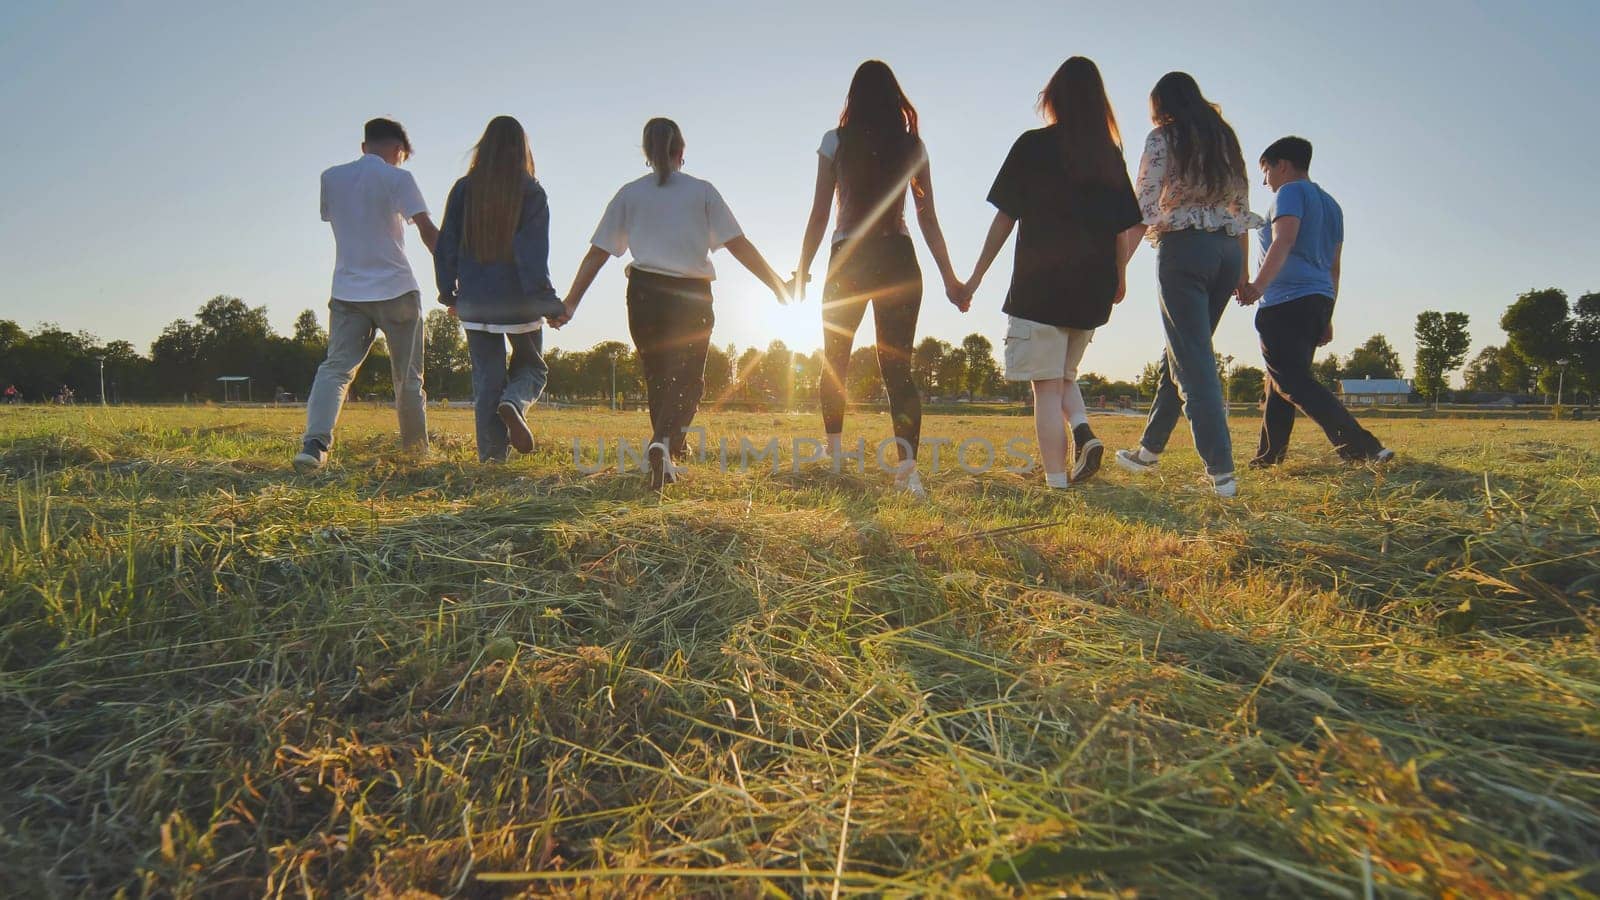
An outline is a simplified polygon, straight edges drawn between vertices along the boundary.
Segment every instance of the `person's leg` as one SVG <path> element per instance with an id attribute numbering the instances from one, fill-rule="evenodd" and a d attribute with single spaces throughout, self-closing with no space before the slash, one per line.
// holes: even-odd
<path id="1" fill-rule="evenodd" d="M 332 435 L 350 384 L 370 350 L 376 334 L 374 321 L 364 303 L 352 303 L 335 299 L 330 301 L 330 312 L 327 354 L 317 371 L 307 402 L 307 424 L 303 442 L 314 442 L 325 452 L 334 444 Z"/>
<path id="2" fill-rule="evenodd" d="M 1287 372 L 1303 369 L 1308 372 L 1315 349 L 1315 338 L 1307 339 L 1305 323 L 1297 321 L 1303 314 L 1293 302 L 1259 309 L 1255 318 L 1266 375 L 1265 394 L 1262 423 L 1256 454 L 1250 463 L 1254 467 L 1273 466 L 1283 462 L 1292 431 L 1296 410 L 1280 385 Z"/>
<path id="3" fill-rule="evenodd" d="M 1285 325 L 1292 338 L 1293 354 L 1273 372 L 1275 393 L 1280 393 L 1286 403 L 1297 407 L 1320 426 L 1339 455 L 1347 459 L 1367 459 L 1376 456 L 1383 448 L 1382 443 L 1360 424 L 1336 396 L 1316 378 L 1312 370 L 1312 363 L 1317 343 L 1331 319 L 1333 304 L 1332 298 L 1313 296 L 1285 303 L 1281 307 L 1297 307 Z"/>
<path id="4" fill-rule="evenodd" d="M 391 371 L 403 448 L 413 451 L 427 450 L 426 397 L 424 389 L 424 325 L 419 292 L 410 293 L 376 304 L 377 325 L 385 335 L 391 362 Z"/>
<path id="5" fill-rule="evenodd" d="M 1063 485 L 1067 482 L 1066 461 L 1067 446 L 1066 429 L 1063 414 L 1064 405 L 1063 397 L 1064 385 L 1062 379 L 1032 380 L 1034 403 L 1034 422 L 1043 466 L 1047 481 L 1052 486 Z"/>
<path id="6" fill-rule="evenodd" d="M 1233 473 L 1231 441 L 1211 336 L 1226 306 L 1239 273 L 1241 253 L 1236 240 L 1224 234 L 1205 232 L 1180 232 L 1163 238 L 1158 262 L 1161 305 L 1172 370 L 1198 452 L 1214 480 Z M 1227 280 L 1227 293 L 1219 287 Z"/>
<path id="7" fill-rule="evenodd" d="M 688 297 L 674 325 L 674 346 L 670 360 L 670 380 L 672 399 L 668 407 L 667 433 L 663 437 L 675 458 L 685 457 L 688 438 L 687 429 L 691 427 L 704 393 L 704 372 L 714 320 L 712 302 L 708 291 L 703 303 Z"/>
<path id="8" fill-rule="evenodd" d="M 498 408 L 507 384 L 506 339 L 502 334 L 469 329 L 465 333 L 470 360 L 474 400 L 475 433 L 480 462 L 504 462 L 508 455 L 508 432 L 506 423 L 499 417 Z"/>
<path id="9" fill-rule="evenodd" d="M 1182 400 L 1172 374 L 1173 370 L 1170 347 L 1165 347 L 1158 365 L 1157 387 L 1139 443 L 1139 450 L 1148 454 L 1152 459 L 1165 450 L 1171 434 L 1182 411 Z"/>
<path id="10" fill-rule="evenodd" d="M 1103 444 L 1094 434 L 1089 424 L 1087 410 L 1077 378 L 1082 359 L 1093 336 L 1093 329 L 1066 329 L 1066 353 L 1064 362 L 1061 398 L 1062 413 L 1072 433 L 1073 457 L 1072 480 L 1076 482 L 1091 478 L 1099 469 L 1104 450 Z"/>
<path id="11" fill-rule="evenodd" d="M 902 462 L 915 459 L 920 438 L 921 416 L 920 391 L 915 382 L 912 365 L 916 328 L 922 297 L 921 273 L 916 261 L 914 247 L 908 237 L 902 242 L 897 240 L 888 248 L 878 273 L 879 279 L 874 288 L 873 312 L 876 336 L 876 352 L 881 375 L 888 395 L 894 433 L 899 440 L 898 451 Z"/>
<path id="12" fill-rule="evenodd" d="M 652 441 L 662 430 L 663 398 L 662 386 L 663 382 L 662 359 L 665 350 L 662 329 L 664 325 L 663 304 L 669 302 L 661 292 L 651 289 L 647 275 L 634 275 L 629 278 L 627 293 L 627 313 L 630 336 L 635 346 L 645 384 L 647 405 L 651 422 Z"/>
<path id="13" fill-rule="evenodd" d="M 834 258 L 829 261 L 829 277 L 824 288 L 822 308 L 824 365 L 821 375 L 820 406 L 830 454 L 837 455 L 839 451 L 846 404 L 845 380 L 855 334 L 865 313 L 867 301 L 857 284 L 854 274 L 859 265 L 859 253 L 855 253 L 836 270 Z"/>
<path id="14" fill-rule="evenodd" d="M 501 395 L 501 402 L 512 403 L 519 414 L 524 415 L 541 397 L 548 383 L 548 366 L 542 355 L 543 329 L 529 332 L 505 335 L 511 350 L 509 361 L 507 385 Z"/>

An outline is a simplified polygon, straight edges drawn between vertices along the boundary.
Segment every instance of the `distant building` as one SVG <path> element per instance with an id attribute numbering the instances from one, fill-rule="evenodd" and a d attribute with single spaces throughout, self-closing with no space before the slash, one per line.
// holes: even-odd
<path id="1" fill-rule="evenodd" d="M 1361 379 L 1343 379 L 1339 381 L 1338 393 L 1346 406 L 1376 406 L 1405 404 L 1409 402 L 1412 390 L 1410 382 L 1404 379 L 1375 379 L 1369 377 Z"/>

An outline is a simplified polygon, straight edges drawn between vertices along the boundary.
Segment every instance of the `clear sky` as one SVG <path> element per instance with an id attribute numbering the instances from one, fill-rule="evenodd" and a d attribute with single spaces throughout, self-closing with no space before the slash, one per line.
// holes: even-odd
<path id="1" fill-rule="evenodd" d="M 405 122 L 419 154 L 409 163 L 436 215 L 488 118 L 511 113 L 526 125 L 552 208 L 552 278 L 564 293 L 605 203 L 618 186 L 645 171 L 637 145 L 643 121 L 657 113 L 678 119 L 688 137 L 687 170 L 717 184 L 752 239 L 779 271 L 793 269 L 810 200 L 819 136 L 836 122 L 853 67 L 870 56 L 890 62 L 922 116 L 942 223 L 963 278 L 972 264 L 993 211 L 983 197 L 1016 134 L 1037 125 L 1034 96 L 1064 57 L 1083 53 L 1100 63 L 1134 164 L 1148 126 L 1148 89 L 1168 69 L 1189 70 L 1237 129 L 1250 162 L 1271 139 L 1294 132 L 1315 142 L 1314 176 L 1342 202 L 1348 223 L 1344 281 L 1333 349 L 1341 354 L 1375 331 L 1385 332 L 1411 366 L 1413 319 L 1424 308 L 1471 313 L 1474 349 L 1500 340 L 1498 315 L 1520 290 L 1555 285 L 1574 295 L 1600 288 L 1595 219 L 1600 186 L 1596 173 L 1599 4 L 1584 2 L 1235 3 L 897 2 L 720 3 L 328 3 L 104 2 L 12 0 L 0 8 L 0 151 L 7 182 L 0 218 L 0 315 L 30 327 L 46 321 L 147 347 L 164 326 L 219 293 L 266 305 L 280 332 L 306 307 L 325 315 L 334 244 L 316 209 L 319 171 L 357 156 L 362 121 L 387 114 Z M 810 350 L 821 344 L 817 296 L 785 311 L 725 253 L 718 253 L 716 342 Z M 1160 352 L 1153 252 L 1143 247 L 1131 267 L 1129 296 L 1091 346 L 1084 370 L 1130 378 Z M 919 239 L 927 287 L 919 333 L 956 341 L 974 330 L 1002 343 L 1009 247 L 965 316 L 950 307 Z M 548 344 L 577 350 L 625 334 L 621 264 L 609 265 L 574 321 Z M 1258 362 L 1250 312 L 1231 308 L 1218 334 L 1219 351 Z M 411 258 L 431 304 L 431 260 L 410 231 Z M 1251 203 L 1263 210 L 1271 196 L 1258 186 Z"/>

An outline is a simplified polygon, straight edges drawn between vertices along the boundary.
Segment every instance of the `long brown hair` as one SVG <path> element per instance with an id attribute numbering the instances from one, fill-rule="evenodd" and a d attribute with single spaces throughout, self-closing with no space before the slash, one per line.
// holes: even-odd
<path id="1" fill-rule="evenodd" d="M 854 74 L 839 121 L 839 148 L 836 159 L 840 179 L 857 195 L 878 200 L 895 191 L 904 183 L 920 143 L 917 112 L 887 64 L 878 59 L 862 62 Z"/>
<path id="2" fill-rule="evenodd" d="M 657 117 L 649 120 L 644 127 L 642 141 L 643 147 L 648 163 L 657 175 L 658 185 L 665 185 L 673 172 L 677 159 L 685 147 L 685 141 L 678 124 L 669 118 Z"/>
<path id="3" fill-rule="evenodd" d="M 1075 179 L 1116 183 L 1126 177 L 1120 132 L 1099 71 L 1095 63 L 1085 57 L 1073 56 L 1061 65 L 1038 96 L 1038 108 L 1047 121 L 1056 126 L 1066 166 Z"/>
<path id="4" fill-rule="evenodd" d="M 464 246 L 480 262 L 510 262 L 513 258 L 513 239 L 519 221 L 526 179 L 534 177 L 534 160 L 523 128 L 514 117 L 498 116 L 489 122 L 474 151 L 468 174 L 470 189 L 463 231 Z"/>
<path id="5" fill-rule="evenodd" d="M 1221 116 L 1220 107 L 1205 98 L 1193 77 L 1184 72 L 1169 72 L 1158 81 L 1150 95 L 1152 120 L 1163 132 L 1171 148 L 1175 178 L 1202 188 L 1208 199 L 1221 199 L 1230 191 L 1249 183 L 1239 141 L 1233 129 Z"/>

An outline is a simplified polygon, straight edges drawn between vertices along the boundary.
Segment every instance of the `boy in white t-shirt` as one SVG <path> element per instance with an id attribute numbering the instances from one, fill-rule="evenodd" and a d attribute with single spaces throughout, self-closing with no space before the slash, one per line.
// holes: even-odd
<path id="1" fill-rule="evenodd" d="M 293 466 L 300 472 L 312 472 L 325 465 L 334 428 L 350 385 L 380 331 L 384 334 L 389 351 L 402 443 L 411 452 L 427 448 L 425 397 L 423 389 L 423 323 L 419 288 L 404 253 L 404 223 L 414 223 L 424 244 L 432 253 L 438 233 L 412 174 L 398 167 L 411 155 L 412 147 L 400 123 L 379 117 L 366 123 L 361 158 L 326 170 L 321 177 L 321 217 L 331 225 L 336 241 L 336 263 L 332 283 L 327 357 L 318 370 L 307 402 L 307 428 Z"/>

